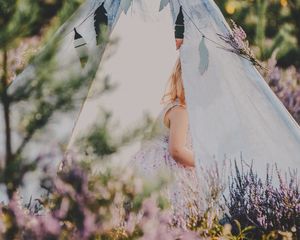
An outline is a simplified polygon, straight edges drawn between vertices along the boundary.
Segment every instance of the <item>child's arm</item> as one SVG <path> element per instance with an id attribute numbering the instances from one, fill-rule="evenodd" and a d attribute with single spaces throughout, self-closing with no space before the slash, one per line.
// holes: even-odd
<path id="1" fill-rule="evenodd" d="M 195 166 L 193 152 L 190 150 L 185 146 L 186 142 L 186 138 L 188 129 L 188 116 L 187 112 L 185 108 L 180 106 L 176 106 L 169 111 L 166 117 L 169 119 L 170 125 L 169 147 L 169 151 L 174 160 L 181 164 L 185 166 L 193 167 Z"/>

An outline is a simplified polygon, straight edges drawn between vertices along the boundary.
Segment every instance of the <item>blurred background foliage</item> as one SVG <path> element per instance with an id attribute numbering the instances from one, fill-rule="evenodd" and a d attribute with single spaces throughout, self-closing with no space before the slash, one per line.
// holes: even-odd
<path id="1" fill-rule="evenodd" d="M 79 0 L 70 1 L 46 0 L 24 0 L 20 1 L 14 0 L 10 1 L 4 0 L 0 0 L 0 77 L 1 81 L 0 86 L 1 120 L 1 127 L 5 136 L 5 153 L 0 153 L 0 185 L 4 184 L 9 198 L 11 198 L 16 189 L 23 184 L 23 179 L 26 173 L 34 170 L 38 159 L 26 159 L 23 153 L 25 147 L 32 139 L 38 130 L 45 128 L 54 112 L 69 110 L 73 104 L 72 96 L 82 88 L 84 81 L 78 78 L 74 78 L 66 79 L 66 84 L 55 87 L 53 74 L 55 67 L 54 55 L 57 45 L 53 39 L 53 33 L 70 17 L 83 1 Z M 37 72 L 35 77 L 28 82 L 25 87 L 21 86 L 16 89 L 14 93 L 9 93 L 8 88 L 13 79 L 24 69 L 26 65 L 36 60 Z M 21 119 L 13 119 L 12 114 L 14 104 L 26 102 L 25 106 L 29 108 L 26 114 L 22 114 Z M 14 129 L 12 120 L 20 122 L 18 132 L 22 138 L 21 143 L 16 147 L 12 138 Z M 48 48 L 39 55 L 38 59 L 33 59 L 41 46 L 48 41 Z M 56 97 L 48 100 L 51 93 Z M 50 38 L 53 41 L 49 43 Z"/>
<path id="2" fill-rule="evenodd" d="M 217 0 L 216 2 L 227 19 L 231 18 L 244 28 L 248 36 L 251 45 L 255 46 L 254 49 L 259 59 L 264 61 L 270 58 L 273 52 L 277 49 L 278 65 L 285 68 L 291 65 L 300 66 L 300 0 Z"/>

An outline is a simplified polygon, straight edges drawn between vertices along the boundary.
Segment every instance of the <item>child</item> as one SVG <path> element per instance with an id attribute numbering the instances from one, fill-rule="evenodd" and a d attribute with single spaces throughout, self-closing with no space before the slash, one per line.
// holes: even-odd
<path id="1" fill-rule="evenodd" d="M 195 168 L 195 162 L 192 149 L 191 137 L 189 132 L 188 115 L 186 108 L 184 90 L 181 74 L 181 66 L 180 59 L 178 59 L 173 72 L 169 80 L 169 86 L 162 100 L 165 105 L 155 123 L 151 133 L 151 137 L 144 142 L 139 152 L 135 154 L 131 162 L 136 168 L 138 173 L 142 176 L 154 180 L 160 172 L 168 173 L 172 176 L 170 184 L 163 189 L 163 193 L 171 204 L 171 208 L 173 212 L 173 224 L 186 228 L 186 222 L 190 216 L 198 213 L 199 209 L 199 186 Z"/>

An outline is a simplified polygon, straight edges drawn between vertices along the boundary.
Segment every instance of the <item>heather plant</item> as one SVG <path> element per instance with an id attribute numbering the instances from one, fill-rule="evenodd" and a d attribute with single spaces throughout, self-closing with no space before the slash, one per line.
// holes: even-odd
<path id="1" fill-rule="evenodd" d="M 250 236 L 254 239 L 260 239 L 265 235 L 274 236 L 270 239 L 279 239 L 286 235 L 287 236 L 293 237 L 293 239 L 298 239 L 300 232 L 300 195 L 298 177 L 296 172 L 291 172 L 283 177 L 282 173 L 277 170 L 273 171 L 268 168 L 265 180 L 261 179 L 255 172 L 251 166 L 245 171 L 245 164 L 241 163 L 242 167 L 240 169 L 235 161 L 235 172 L 230 176 L 229 197 L 225 198 L 228 211 L 230 216 L 227 216 L 231 221 L 236 220 L 240 223 L 242 228 L 250 226 L 256 227 L 251 232 Z"/>
<path id="2" fill-rule="evenodd" d="M 190 239 L 199 239 L 220 238 L 236 240 L 243 239 L 248 229 L 242 230 L 234 236 L 231 232 L 230 224 L 220 225 L 220 219 L 223 213 L 223 208 L 216 202 L 222 194 L 222 185 L 218 185 L 216 179 L 208 180 L 209 184 L 213 184 L 211 191 L 206 194 L 205 200 L 210 202 L 204 204 L 211 207 L 200 211 L 197 215 L 191 216 L 186 229 L 179 228 L 173 224 L 171 210 L 168 202 L 161 194 L 160 190 L 170 180 L 163 176 L 150 183 L 135 175 L 132 168 L 123 168 L 109 167 L 98 172 L 92 174 L 91 166 L 88 162 L 77 163 L 73 162 L 73 164 L 65 166 L 64 170 L 55 175 L 51 174 L 45 167 L 45 175 L 42 182 L 43 188 L 47 190 L 46 194 L 26 205 L 22 205 L 22 201 L 16 192 L 13 198 L 7 205 L 1 205 L 0 212 L 0 238 L 9 239 Z M 218 176 L 211 168 L 205 176 Z"/>
<path id="3" fill-rule="evenodd" d="M 213 164 L 203 167 L 205 166 L 200 167 L 200 175 L 202 176 L 201 183 L 201 188 L 203 191 L 201 202 L 203 209 L 198 209 L 198 214 L 190 216 L 187 224 L 189 229 L 195 232 L 197 232 L 201 239 L 222 239 L 235 240 L 248 239 L 247 237 L 251 232 L 253 228 L 252 226 L 247 226 L 243 229 L 241 225 L 237 220 L 231 222 L 226 219 L 225 215 L 227 210 L 223 197 L 225 191 L 227 187 L 226 180 L 226 176 L 228 175 L 229 165 L 227 161 L 223 161 L 222 165 L 215 162 Z M 237 227 L 237 231 L 235 231 L 233 235 L 232 228 L 233 225 Z"/>
<path id="4" fill-rule="evenodd" d="M 300 75 L 299 70 L 295 66 L 291 66 L 286 69 L 282 69 L 277 66 L 276 55 L 275 51 L 272 56 L 267 63 L 267 68 L 269 70 L 265 72 L 264 75 L 269 85 L 285 106 L 298 123 L 300 123 Z"/>
<path id="5" fill-rule="evenodd" d="M 145 239 L 174 239 L 180 235 L 183 239 L 195 239 L 197 234 L 174 227 L 170 231 L 170 212 L 166 209 L 167 203 L 158 191 L 168 181 L 163 176 L 150 184 L 145 182 L 140 178 L 134 175 L 132 169 L 107 169 L 96 174 L 92 174 L 88 163 L 74 164 L 60 172 L 57 176 L 46 173 L 41 185 L 47 190 L 47 194 L 29 205 L 23 206 L 19 195 L 15 193 L 13 199 L 6 205 L 1 204 L 0 213 L 0 238 L 9 239 L 128 239 L 135 239 L 141 237 Z"/>
<path id="6" fill-rule="evenodd" d="M 203 169 L 203 177 L 207 179 L 203 203 L 203 208 L 189 218 L 186 229 L 179 228 L 172 222 L 172 211 L 169 204 L 160 191 L 170 179 L 162 176 L 149 183 L 135 174 L 132 168 L 109 166 L 93 173 L 91 169 L 92 165 L 88 162 L 77 163 L 73 162 L 56 175 L 45 169 L 42 185 L 46 191 L 45 195 L 24 206 L 17 192 L 8 204 L 0 206 L 0 238 L 7 239 L 190 239 L 226 239 L 230 240 L 253 239 L 291 239 L 299 234 L 299 190 L 295 175 L 291 176 L 289 182 L 277 172 L 280 185 L 276 188 L 272 183 L 272 175 L 268 173 L 265 182 L 259 179 L 251 167 L 248 171 L 241 170 L 235 165 L 235 175 L 232 175 L 229 188 L 229 197 L 224 203 L 221 199 L 224 190 L 223 179 L 224 172 L 217 168 Z M 227 207 L 230 215 L 224 216 Z"/>

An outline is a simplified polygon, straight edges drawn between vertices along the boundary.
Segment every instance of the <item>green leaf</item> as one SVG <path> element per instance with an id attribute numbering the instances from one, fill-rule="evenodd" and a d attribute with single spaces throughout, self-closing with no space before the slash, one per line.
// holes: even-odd
<path id="1" fill-rule="evenodd" d="M 131 5 L 133 0 L 121 0 L 120 5 L 121 9 L 123 10 L 126 15 Z"/>
<path id="2" fill-rule="evenodd" d="M 208 69 L 209 59 L 209 53 L 207 47 L 205 43 L 205 37 L 203 36 L 199 46 L 200 60 L 200 62 L 199 67 L 201 75 L 205 73 L 204 72 Z"/>
<path id="3" fill-rule="evenodd" d="M 239 234 L 243 233 L 242 232 L 242 230 L 241 225 L 239 221 L 234 219 L 234 221 L 238 228 Z"/>
<path id="4" fill-rule="evenodd" d="M 245 228 L 242 230 L 242 233 L 246 233 L 256 228 L 253 226 L 249 226 Z"/>
<path id="5" fill-rule="evenodd" d="M 170 0 L 161 0 L 160 3 L 159 11 L 163 10 L 165 6 L 166 7 L 167 6 Z"/>

